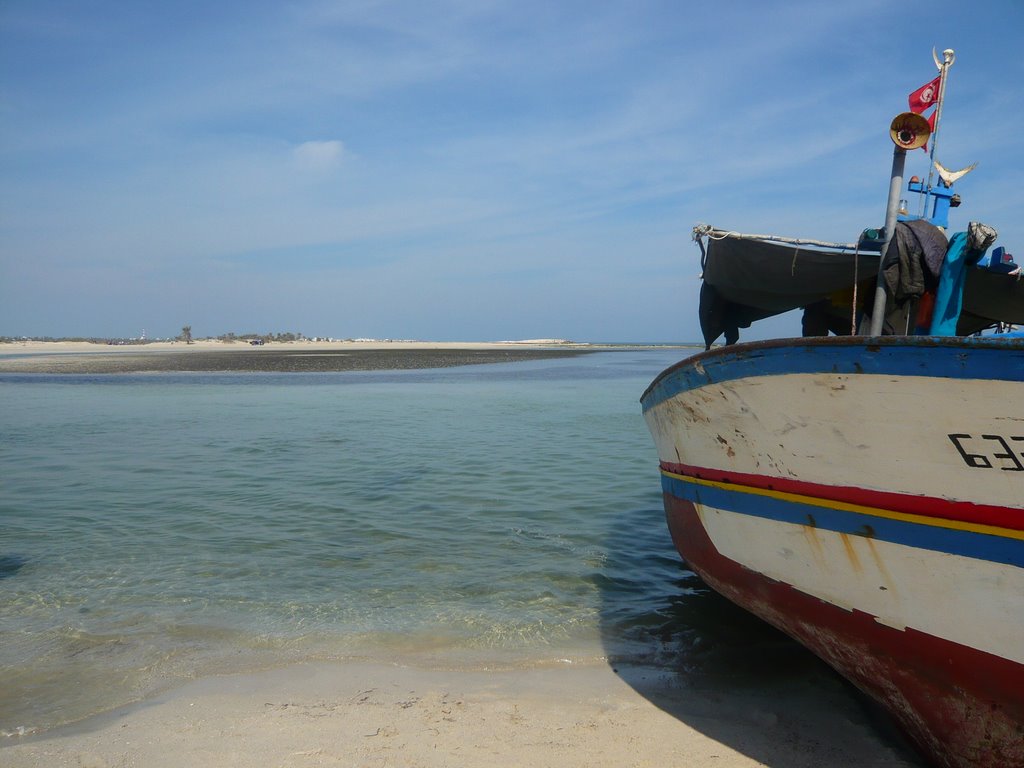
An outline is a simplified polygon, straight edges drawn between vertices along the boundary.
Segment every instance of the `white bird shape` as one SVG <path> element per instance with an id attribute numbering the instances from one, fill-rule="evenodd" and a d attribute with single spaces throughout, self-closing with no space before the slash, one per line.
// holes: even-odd
<path id="1" fill-rule="evenodd" d="M 971 171 L 977 166 L 977 162 L 957 171 L 951 171 L 943 166 L 936 160 L 934 165 L 942 181 L 946 187 L 950 187 L 959 179 Z"/>

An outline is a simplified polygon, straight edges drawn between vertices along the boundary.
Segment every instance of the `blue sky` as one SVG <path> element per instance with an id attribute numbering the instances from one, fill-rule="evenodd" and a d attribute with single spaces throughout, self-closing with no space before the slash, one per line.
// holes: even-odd
<path id="1" fill-rule="evenodd" d="M 5 0 L 0 4 L 0 335 L 169 336 L 188 323 L 196 336 L 275 330 L 342 337 L 490 340 L 548 337 L 609 341 L 698 339 L 699 254 L 689 235 L 697 221 L 737 230 L 852 241 L 862 228 L 882 224 L 892 153 L 887 127 L 911 91 L 934 77 L 931 48 L 955 48 L 938 157 L 950 169 L 980 163 L 957 187 L 965 202 L 951 221 L 954 229 L 978 219 L 1000 230 L 999 243 L 1024 256 L 1021 127 L 1024 123 L 1024 2 L 943 2 L 897 7 L 889 0 L 848 2 L 620 2 L 448 1 L 140 2 Z M 759 334 L 798 333 L 797 319 L 769 321 Z M 926 153 L 914 152 L 906 172 L 927 175 Z"/>

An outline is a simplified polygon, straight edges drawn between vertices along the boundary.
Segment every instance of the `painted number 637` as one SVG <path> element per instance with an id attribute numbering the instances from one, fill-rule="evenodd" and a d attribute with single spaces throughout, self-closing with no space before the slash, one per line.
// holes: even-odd
<path id="1" fill-rule="evenodd" d="M 997 468 L 1007 471 L 1024 471 L 1024 464 L 1021 460 L 1024 455 L 1014 449 L 1018 446 L 1011 447 L 1011 443 L 1016 442 L 1024 443 L 1024 436 L 982 435 L 978 438 L 968 434 L 957 433 L 947 435 L 968 467 L 976 468 Z"/>

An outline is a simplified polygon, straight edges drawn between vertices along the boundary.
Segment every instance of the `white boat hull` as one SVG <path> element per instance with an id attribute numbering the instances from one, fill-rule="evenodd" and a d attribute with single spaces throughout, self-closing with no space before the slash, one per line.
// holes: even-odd
<path id="1" fill-rule="evenodd" d="M 803 642 L 892 712 L 915 742 L 941 766 L 1024 766 L 1024 345 L 952 339 L 859 340 L 834 338 L 741 345 L 696 356 L 659 376 L 643 398 L 644 413 L 658 448 L 667 515 L 677 548 L 692 567 L 720 592 Z"/>

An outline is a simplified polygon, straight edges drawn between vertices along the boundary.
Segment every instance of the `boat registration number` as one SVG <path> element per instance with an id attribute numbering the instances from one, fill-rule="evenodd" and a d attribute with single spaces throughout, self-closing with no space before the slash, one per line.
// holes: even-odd
<path id="1" fill-rule="evenodd" d="M 1018 450 L 1024 447 L 1024 436 L 1006 436 L 985 434 L 978 436 L 962 433 L 951 433 L 948 437 L 968 467 L 989 469 L 994 468 L 1009 471 L 1024 471 L 1024 453 Z"/>

